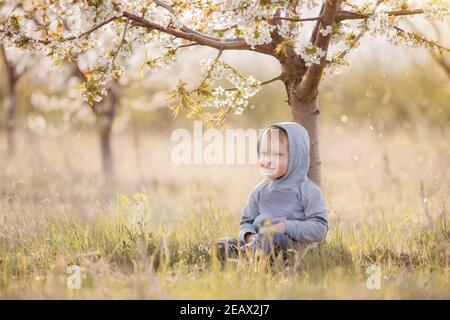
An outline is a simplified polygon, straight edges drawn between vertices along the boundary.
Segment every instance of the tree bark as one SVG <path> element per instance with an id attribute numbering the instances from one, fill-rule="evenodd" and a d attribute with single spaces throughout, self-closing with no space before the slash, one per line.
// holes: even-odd
<path id="1" fill-rule="evenodd" d="M 301 99 L 295 99 L 290 105 L 291 113 L 294 121 L 302 125 L 308 132 L 310 140 L 310 162 L 308 174 L 308 178 L 314 182 L 320 187 L 321 185 L 321 165 L 319 143 L 319 112 L 318 95 L 311 102 L 302 102 Z"/>
<path id="2" fill-rule="evenodd" d="M 5 122 L 7 139 L 7 148 L 8 156 L 12 157 L 15 155 L 16 151 L 15 128 L 17 107 L 17 98 L 16 83 L 18 82 L 14 81 L 10 81 L 9 86 L 7 99 L 6 112 Z"/>
<path id="3" fill-rule="evenodd" d="M 15 127 L 17 108 L 17 83 L 21 75 L 17 74 L 15 66 L 8 60 L 6 53 L 5 47 L 0 44 L 0 55 L 6 72 L 7 80 L 7 93 L 5 119 L 5 123 L 7 142 L 7 148 L 8 156 L 13 156 L 16 151 L 15 131 Z"/>
<path id="4" fill-rule="evenodd" d="M 321 185 L 321 165 L 319 143 L 319 116 L 318 93 L 316 88 L 306 91 L 305 97 L 299 93 L 303 92 L 299 88 L 305 76 L 307 70 L 304 65 L 303 61 L 294 52 L 287 52 L 286 55 L 280 58 L 280 62 L 283 70 L 282 77 L 288 97 L 288 102 L 293 120 L 303 126 L 308 132 L 310 140 L 310 163 L 308 173 L 308 178 L 314 182 L 320 187 Z"/>
<path id="5" fill-rule="evenodd" d="M 95 106 L 95 111 L 99 125 L 99 133 L 101 153 L 103 175 L 107 181 L 114 181 L 114 163 L 113 159 L 111 142 L 112 128 L 113 123 L 116 113 L 118 98 L 117 85 L 113 84 L 109 90 L 109 94 L 104 98 L 104 102 L 100 104 Z"/>
<path id="6" fill-rule="evenodd" d="M 287 48 L 278 58 L 282 68 L 282 77 L 287 93 L 288 101 L 293 119 L 304 127 L 308 132 L 310 140 L 310 163 L 307 177 L 321 187 L 321 165 L 319 143 L 319 119 L 318 88 L 322 78 L 324 70 L 327 64 L 326 55 L 321 57 L 320 63 L 314 63 L 309 66 L 300 58 L 292 48 Z M 316 23 L 310 38 L 312 44 L 327 53 L 331 37 L 331 33 L 325 34 L 319 32 L 320 29 L 333 26 L 336 21 L 337 14 L 341 5 L 342 0 L 324 0 L 320 12 L 320 18 Z M 274 33 L 273 42 L 274 47 L 281 41 Z M 277 15 L 274 20 L 276 24 Z"/>
<path id="7" fill-rule="evenodd" d="M 111 125 L 106 126 L 99 131 L 101 149 L 102 165 L 102 170 L 105 178 L 109 179 L 113 177 L 114 173 L 113 168 L 113 164 L 111 144 Z"/>

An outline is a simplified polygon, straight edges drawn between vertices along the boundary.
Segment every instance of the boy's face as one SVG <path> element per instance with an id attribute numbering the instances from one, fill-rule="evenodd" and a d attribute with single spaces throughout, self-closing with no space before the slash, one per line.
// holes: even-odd
<path id="1" fill-rule="evenodd" d="M 266 130 L 261 138 L 260 151 L 258 163 L 259 163 L 261 174 L 273 180 L 280 178 L 286 174 L 288 163 L 288 138 L 285 132 L 277 128 L 271 128 Z"/>

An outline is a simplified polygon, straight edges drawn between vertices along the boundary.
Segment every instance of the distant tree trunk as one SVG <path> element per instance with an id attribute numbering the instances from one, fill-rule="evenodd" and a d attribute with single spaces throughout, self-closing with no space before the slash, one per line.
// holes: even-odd
<path id="1" fill-rule="evenodd" d="M 114 165 L 111 142 L 112 128 L 113 123 L 116 113 L 117 106 L 119 98 L 118 95 L 118 84 L 114 82 L 104 100 L 101 104 L 96 105 L 96 112 L 99 124 L 99 133 L 101 153 L 102 163 L 102 170 L 105 178 L 109 181 L 114 181 Z"/>
<path id="2" fill-rule="evenodd" d="M 103 174 L 108 178 L 112 178 L 113 176 L 113 164 L 111 146 L 111 125 L 108 124 L 108 125 L 101 129 L 99 133 L 100 138 L 101 150 L 102 162 L 102 166 Z"/>
<path id="3" fill-rule="evenodd" d="M 16 151 L 15 130 L 17 107 L 17 84 L 19 79 L 19 75 L 17 74 L 14 66 L 7 58 L 5 49 L 3 45 L 0 45 L 0 52 L 5 68 L 7 79 L 7 89 L 5 123 L 7 143 L 7 152 L 10 157 L 14 155 Z"/>
<path id="4" fill-rule="evenodd" d="M 16 123 L 17 101 L 17 95 L 16 86 L 17 82 L 15 79 L 12 81 L 10 81 L 8 92 L 5 121 L 7 138 L 8 154 L 11 157 L 15 155 L 16 151 L 15 128 Z"/>
<path id="5" fill-rule="evenodd" d="M 102 166 L 102 171 L 106 182 L 114 182 L 114 164 L 111 140 L 113 122 L 115 118 L 118 104 L 119 102 L 119 91 L 120 87 L 117 80 L 113 80 L 111 87 L 108 89 L 108 93 L 100 103 L 96 103 L 91 107 L 97 119 L 100 147 Z M 81 81 L 86 81 L 86 78 L 76 62 L 73 66 L 72 76 L 77 76 Z"/>

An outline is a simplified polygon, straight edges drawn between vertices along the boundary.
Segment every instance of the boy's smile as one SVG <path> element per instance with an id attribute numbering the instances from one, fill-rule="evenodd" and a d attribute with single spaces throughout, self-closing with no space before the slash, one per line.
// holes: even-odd
<path id="1" fill-rule="evenodd" d="M 280 178 L 286 174 L 288 166 L 288 138 L 285 131 L 278 128 L 270 128 L 264 132 L 261 138 L 260 149 L 258 163 L 260 167 L 261 174 L 273 180 Z"/>

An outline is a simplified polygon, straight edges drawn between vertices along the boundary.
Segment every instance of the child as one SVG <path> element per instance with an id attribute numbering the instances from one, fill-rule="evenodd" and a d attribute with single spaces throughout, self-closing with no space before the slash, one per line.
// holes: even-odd
<path id="1" fill-rule="evenodd" d="M 309 153 L 310 145 L 309 135 L 304 127 L 294 122 L 281 122 L 265 128 L 258 142 L 257 150 L 258 154 L 258 162 L 262 173 L 265 177 L 252 191 L 242 212 L 239 239 L 229 238 L 221 238 L 218 242 L 218 258 L 223 262 L 227 257 L 236 256 L 243 252 L 260 252 L 265 255 L 273 256 L 278 253 L 286 253 L 288 249 L 293 249 L 300 244 L 323 241 L 328 231 L 328 209 L 320 188 L 307 177 L 310 157 Z"/>

